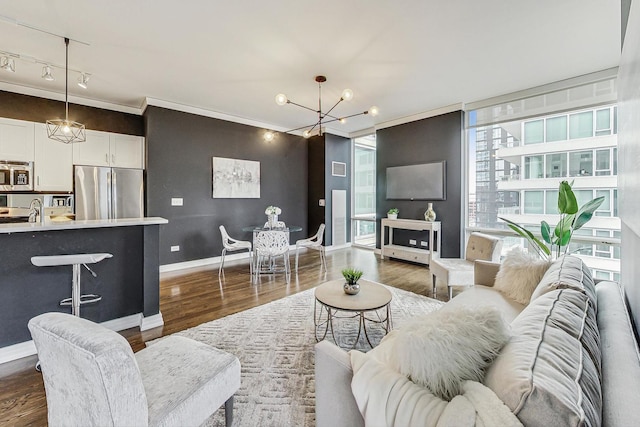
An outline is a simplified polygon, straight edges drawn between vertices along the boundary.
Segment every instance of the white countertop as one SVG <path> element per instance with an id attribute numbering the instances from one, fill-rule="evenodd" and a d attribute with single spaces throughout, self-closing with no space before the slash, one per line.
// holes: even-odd
<path id="1" fill-rule="evenodd" d="M 168 223 L 167 219 L 160 217 L 146 217 L 142 218 L 130 218 L 106 220 L 87 220 L 53 221 L 47 220 L 43 226 L 40 222 L 30 223 L 20 223 L 0 224 L 0 234 L 6 234 L 22 232 L 32 232 L 58 230 L 114 227 L 133 226 L 142 226 L 164 224 Z"/>

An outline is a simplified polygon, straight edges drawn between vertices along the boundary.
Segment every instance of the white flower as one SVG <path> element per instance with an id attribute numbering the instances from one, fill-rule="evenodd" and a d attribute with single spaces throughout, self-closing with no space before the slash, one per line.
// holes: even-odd
<path id="1" fill-rule="evenodd" d="M 265 211 L 265 214 L 268 215 L 279 215 L 281 214 L 281 210 L 279 207 L 273 206 L 268 206 Z"/>

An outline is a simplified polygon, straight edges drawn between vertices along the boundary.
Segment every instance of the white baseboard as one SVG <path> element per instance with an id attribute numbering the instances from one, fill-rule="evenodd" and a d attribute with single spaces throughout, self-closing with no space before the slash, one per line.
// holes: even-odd
<path id="1" fill-rule="evenodd" d="M 221 256 L 214 257 L 169 264 L 161 265 L 159 268 L 160 273 L 176 271 L 185 269 L 201 267 L 213 265 L 218 265 L 221 261 Z M 230 254 L 225 256 L 225 263 L 228 261 L 240 260 L 248 258 L 249 254 L 248 252 L 242 252 L 244 253 Z M 324 251 L 332 251 L 334 250 L 348 248 L 352 246 L 351 242 L 344 243 L 346 244 L 335 246 L 326 246 Z M 290 250 L 293 255 L 295 255 L 295 244 L 290 245 Z"/>
<path id="2" fill-rule="evenodd" d="M 164 325 L 163 317 L 160 311 L 158 314 L 147 317 L 141 315 L 140 322 L 140 331 L 145 331 L 154 328 L 159 327 Z"/>
<path id="3" fill-rule="evenodd" d="M 36 348 L 34 342 L 31 340 L 28 341 L 0 348 L 0 364 L 26 357 L 36 354 Z M 141 319 L 143 314 L 139 313 L 103 322 L 102 321 L 101 325 L 111 330 L 118 331 L 135 327 L 141 326 Z"/>

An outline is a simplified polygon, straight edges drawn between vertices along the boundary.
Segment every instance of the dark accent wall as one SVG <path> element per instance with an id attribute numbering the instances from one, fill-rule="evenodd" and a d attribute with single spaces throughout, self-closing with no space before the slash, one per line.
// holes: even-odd
<path id="1" fill-rule="evenodd" d="M 423 215 L 429 201 L 393 200 L 386 200 L 386 167 L 418 164 L 446 160 L 446 189 L 447 197 L 445 201 L 433 201 L 433 207 L 437 214 L 437 220 L 442 222 L 441 257 L 460 257 L 462 202 L 462 158 L 463 112 L 458 111 L 388 128 L 377 131 L 377 229 L 380 230 L 380 218 L 386 217 L 386 212 L 393 207 L 400 209 L 399 218 L 412 219 L 424 219 Z M 409 238 L 414 238 L 411 233 L 395 232 L 394 243 L 408 245 Z M 380 237 L 378 232 L 376 246 L 380 248 Z"/>
<path id="2" fill-rule="evenodd" d="M 325 134 L 325 161 L 323 166 L 325 175 L 325 198 L 326 196 L 325 219 L 326 228 L 325 239 L 325 244 L 329 245 L 333 244 L 332 233 L 332 190 L 346 190 L 347 205 L 346 238 L 347 242 L 351 241 L 350 226 L 350 214 L 351 196 L 350 192 L 351 186 L 351 139 L 329 134 Z M 347 173 L 347 177 L 338 177 L 332 175 L 332 162 L 339 162 L 346 163 Z"/>
<path id="3" fill-rule="evenodd" d="M 162 227 L 160 234 L 160 264 L 169 264 L 220 256 L 222 248 L 219 226 L 224 225 L 232 237 L 251 241 L 252 233 L 242 231 L 242 227 L 261 224 L 266 221 L 265 208 L 271 204 L 283 209 L 279 219 L 289 224 L 302 226 L 303 231 L 291 235 L 291 242 L 308 235 L 308 182 L 307 178 L 308 144 L 304 138 L 282 133 L 270 144 L 263 140 L 263 129 L 231 122 L 150 106 L 144 112 L 147 161 L 146 198 L 148 215 L 166 217 L 170 223 Z M 212 160 L 213 156 L 258 161 L 261 169 L 261 197 L 257 199 L 212 199 Z M 171 198 L 183 197 L 184 206 L 171 206 Z M 180 245 L 180 252 L 170 252 L 170 246 Z"/>
<path id="4" fill-rule="evenodd" d="M 327 219 L 326 208 L 319 205 L 319 200 L 327 198 L 325 186 L 326 175 L 325 171 L 326 155 L 326 150 L 325 137 L 314 136 L 308 140 L 308 226 L 311 233 L 319 227 L 321 223 L 326 223 Z M 325 246 L 330 239 L 329 233 L 325 232 Z"/>
<path id="5" fill-rule="evenodd" d="M 85 125 L 86 129 L 140 136 L 144 136 L 143 117 L 139 115 L 80 105 L 69 103 L 69 118 Z M 50 119 L 64 119 L 65 109 L 64 102 L 4 91 L 0 91 L 0 117 L 43 123 Z"/>

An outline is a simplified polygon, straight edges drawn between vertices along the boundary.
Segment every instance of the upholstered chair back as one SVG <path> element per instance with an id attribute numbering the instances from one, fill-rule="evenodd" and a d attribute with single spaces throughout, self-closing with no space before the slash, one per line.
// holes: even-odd
<path id="1" fill-rule="evenodd" d="M 131 348 L 125 338 L 115 332 L 89 321 L 59 313 L 45 313 L 30 320 L 28 325 L 37 349 L 43 375 L 48 406 L 48 425 L 99 426 L 148 426 L 148 412 L 147 401 L 140 372 Z"/>
<path id="2" fill-rule="evenodd" d="M 501 239 L 481 233 L 475 232 L 471 234 L 467 243 L 465 258 L 471 262 L 478 260 L 498 262 L 500 261 L 500 256 L 503 244 Z"/>

